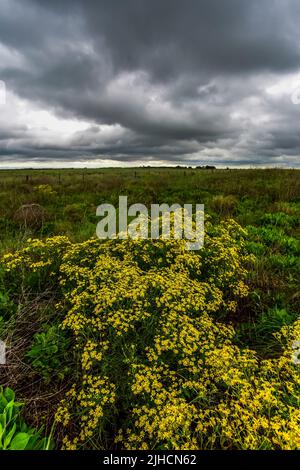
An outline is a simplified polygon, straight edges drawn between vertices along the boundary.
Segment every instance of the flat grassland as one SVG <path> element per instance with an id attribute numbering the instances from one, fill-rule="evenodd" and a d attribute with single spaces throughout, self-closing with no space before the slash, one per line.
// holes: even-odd
<path id="1" fill-rule="evenodd" d="M 16 210 L 25 204 L 39 203 L 46 211 L 42 226 L 34 229 L 37 236 L 67 235 L 78 242 L 95 235 L 96 207 L 105 201 L 117 205 L 119 195 L 127 195 L 129 204 L 140 202 L 147 205 L 154 203 L 204 203 L 207 211 L 220 218 L 231 214 L 242 226 L 253 224 L 260 224 L 261 218 L 265 213 L 280 212 L 281 205 L 284 213 L 288 211 L 288 204 L 292 205 L 292 212 L 297 210 L 300 196 L 300 170 L 279 170 L 275 169 L 263 170 L 201 170 L 170 168 L 136 168 L 138 169 L 64 170 L 0 170 L 0 216 L 1 250 L 23 240 L 31 232 L 30 227 L 27 234 L 21 219 L 20 224 L 15 219 Z"/>
<path id="2" fill-rule="evenodd" d="M 182 168 L 144 168 L 123 169 L 0 170 L 0 339 L 6 343 L 6 364 L 0 367 L 0 422 L 7 422 L 0 438 L 0 449 L 115 449 L 300 449 L 300 366 L 298 360 L 300 333 L 300 239 L 300 170 L 267 169 L 217 170 Z M 95 238 L 97 205 L 111 203 L 117 207 L 120 194 L 128 196 L 128 203 L 205 204 L 206 235 L 204 248 L 198 252 L 186 252 L 181 241 L 100 241 Z M 25 407 L 18 406 L 16 400 L 22 401 Z"/>

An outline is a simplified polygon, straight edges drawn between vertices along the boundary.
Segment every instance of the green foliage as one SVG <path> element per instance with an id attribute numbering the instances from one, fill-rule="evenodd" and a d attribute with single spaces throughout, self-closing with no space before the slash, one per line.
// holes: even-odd
<path id="1" fill-rule="evenodd" d="M 279 227 L 282 227 L 286 229 L 290 229 L 296 226 L 298 222 L 298 218 L 295 216 L 291 216 L 286 214 L 282 212 L 277 212 L 279 213 L 268 213 L 264 215 L 261 219 L 261 223 L 264 225 L 271 225 Z"/>
<path id="2" fill-rule="evenodd" d="M 250 241 L 246 241 L 246 247 L 250 253 L 252 253 L 256 256 L 260 256 L 264 254 L 267 250 L 266 246 L 262 243 L 260 242 Z"/>
<path id="3" fill-rule="evenodd" d="M 300 265 L 299 261 L 300 251 L 300 243 L 297 231 L 297 220 L 300 218 L 280 211 L 275 213 L 268 213 L 260 217 L 260 226 L 247 226 L 249 236 L 246 245 L 249 252 L 254 254 L 257 258 L 256 267 L 251 276 L 253 282 L 260 292 L 261 302 L 260 308 L 264 311 L 276 303 L 279 294 L 284 301 L 280 304 L 288 309 L 296 310 L 299 309 L 298 293 L 298 288 L 300 281 Z"/>
<path id="4" fill-rule="evenodd" d="M 300 254 L 300 241 L 293 237 L 288 236 L 283 228 L 279 228 L 272 225 L 268 225 L 260 227 L 253 227 L 251 226 L 247 227 L 251 238 L 255 241 L 262 242 L 268 247 L 273 246 L 273 248 L 277 248 L 283 251 L 296 254 Z"/>
<path id="5" fill-rule="evenodd" d="M 269 257 L 269 262 L 270 264 L 275 270 L 280 271 L 284 271 L 288 273 L 288 274 L 292 274 L 294 272 L 298 274 L 300 274 L 300 267 L 299 256 L 289 255 L 274 254 Z"/>
<path id="6" fill-rule="evenodd" d="M 291 325 L 296 320 L 297 316 L 283 308 L 274 307 L 264 312 L 259 314 L 255 320 L 250 322 L 240 324 L 237 329 L 237 336 L 236 336 L 238 343 L 247 347 L 252 347 L 263 357 L 276 357 L 282 352 L 280 344 L 274 334 L 286 325 Z"/>
<path id="7" fill-rule="evenodd" d="M 43 325 L 43 331 L 34 335 L 32 344 L 26 355 L 34 370 L 40 375 L 41 375 L 46 382 L 50 382 L 51 379 L 56 379 L 62 380 L 69 374 L 70 370 L 68 357 L 67 357 L 70 344 L 69 338 L 67 338 L 65 333 L 56 325 Z"/>
<path id="8" fill-rule="evenodd" d="M 58 194 L 56 192 L 51 185 L 47 184 L 42 184 L 35 187 L 34 188 L 36 195 L 37 200 L 42 203 L 49 203 L 49 201 L 53 202 Z"/>
<path id="9" fill-rule="evenodd" d="M 66 218 L 72 222 L 79 222 L 83 220 L 85 213 L 85 208 L 83 204 L 77 204 L 69 204 L 65 207 L 64 212 Z"/>
<path id="10" fill-rule="evenodd" d="M 42 438 L 40 433 L 34 429 L 27 426 L 21 416 L 20 411 L 23 405 L 15 400 L 15 394 L 9 387 L 4 390 L 1 386 L 0 391 L 0 450 L 46 450 L 51 448 L 52 446 L 50 439 Z"/>

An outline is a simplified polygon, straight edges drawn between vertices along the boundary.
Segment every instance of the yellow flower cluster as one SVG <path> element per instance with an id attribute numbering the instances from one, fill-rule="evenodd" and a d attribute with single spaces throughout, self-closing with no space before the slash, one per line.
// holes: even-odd
<path id="1" fill-rule="evenodd" d="M 153 448 L 158 444 L 168 449 L 300 449 L 300 403 L 299 399 L 300 383 L 299 369 L 291 361 L 291 351 L 288 347 L 282 357 L 259 362 L 254 352 L 247 350 L 242 351 L 233 344 L 233 330 L 213 323 L 209 318 L 204 316 L 198 324 L 198 332 L 202 331 L 201 344 L 197 353 L 187 350 L 175 343 L 173 348 L 169 342 L 167 356 L 161 348 L 153 355 L 150 351 L 150 365 L 134 367 L 132 371 L 134 378 L 132 389 L 135 396 L 139 397 L 138 404 L 132 411 L 132 426 L 118 435 L 117 442 L 121 441 L 126 449 Z M 186 358 L 181 362 L 184 367 L 174 370 L 171 352 L 178 355 L 179 351 Z M 290 335 L 299 337 L 299 324 L 289 329 Z M 205 336 L 204 331 L 209 331 L 210 335 Z"/>
<path id="2" fill-rule="evenodd" d="M 4 255 L 2 259 L 6 272 L 13 272 L 14 276 L 19 276 L 29 272 L 39 272 L 46 268 L 50 269 L 54 267 L 55 261 L 59 262 L 67 247 L 71 244 L 68 238 L 63 236 L 56 236 L 58 237 L 49 238 L 45 241 L 37 239 L 28 239 L 26 246 L 22 249 L 15 253 L 8 253 Z"/>
<path id="3" fill-rule="evenodd" d="M 74 438 L 65 433 L 62 448 L 66 450 L 72 450 L 83 444 L 88 442 L 93 436 L 99 427 L 101 429 L 101 420 L 105 413 L 106 409 L 112 407 L 115 401 L 115 386 L 110 382 L 109 378 L 103 375 L 100 376 L 84 373 L 81 378 L 81 382 L 79 388 L 75 383 L 67 393 L 65 397 L 61 402 L 56 412 L 55 421 L 65 427 L 73 424 L 77 424 L 78 433 Z M 75 423 L 75 415 L 80 422 Z M 71 412 L 74 422 L 71 423 Z"/>
<path id="4" fill-rule="evenodd" d="M 8 272 L 21 268 L 35 271 L 37 262 L 46 263 L 52 260 L 51 268 L 58 279 L 62 298 L 56 309 L 62 317 L 62 327 L 74 336 L 74 348 L 80 356 L 75 372 L 74 384 L 61 402 L 56 414 L 56 422 L 66 430 L 62 445 L 64 449 L 87 448 L 104 448 L 113 442 L 125 449 L 300 449 L 300 377 L 298 367 L 291 362 L 292 341 L 300 338 L 300 322 L 281 330 L 278 340 L 282 342 L 284 352 L 280 358 L 259 361 L 254 351 L 239 348 L 235 343 L 235 329 L 225 320 L 228 313 L 236 312 L 240 300 L 248 294 L 247 270 L 253 259 L 244 252 L 245 232 L 233 221 L 228 220 L 218 226 L 206 223 L 205 246 L 198 252 L 186 251 L 184 241 L 160 240 L 117 240 L 102 242 L 92 240 L 79 244 L 72 244 L 63 238 L 50 239 L 45 242 L 30 241 L 23 251 L 6 257 L 4 261 Z M 51 250 L 56 259 L 49 257 Z"/>
<path id="5" fill-rule="evenodd" d="M 87 371 L 91 369 L 93 364 L 93 361 L 100 361 L 102 358 L 102 351 L 106 351 L 109 347 L 109 345 L 108 341 L 96 343 L 92 341 L 89 340 L 83 350 L 82 357 L 81 356 L 82 365 L 82 369 Z"/>

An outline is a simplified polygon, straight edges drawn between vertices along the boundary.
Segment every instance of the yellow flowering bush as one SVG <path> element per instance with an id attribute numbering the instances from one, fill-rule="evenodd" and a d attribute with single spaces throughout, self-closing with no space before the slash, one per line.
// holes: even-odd
<path id="1" fill-rule="evenodd" d="M 38 194 L 40 198 L 46 201 L 46 200 L 53 199 L 57 194 L 57 193 L 50 184 L 41 184 L 39 185 L 34 187 L 35 190 Z"/>
<path id="2" fill-rule="evenodd" d="M 40 289 L 49 284 L 49 278 L 57 277 L 62 258 L 67 248 L 71 244 L 67 237 L 57 236 L 58 237 L 49 238 L 44 241 L 37 239 L 28 239 L 26 244 L 20 251 L 5 254 L 2 258 L 2 264 L 6 272 L 7 284 L 13 285 L 17 290 L 23 287 L 37 287 Z"/>
<path id="3" fill-rule="evenodd" d="M 127 449 L 255 449 L 300 448 L 300 414 L 299 401 L 300 379 L 297 366 L 291 362 L 291 341 L 298 336 L 299 324 L 284 328 L 277 337 L 283 346 L 284 352 L 280 358 L 260 361 L 254 351 L 238 347 L 235 341 L 235 330 L 227 318 L 238 315 L 238 305 L 248 294 L 247 271 L 253 259 L 245 251 L 244 242 L 247 233 L 231 219 L 216 226 L 207 221 L 204 248 L 198 251 L 186 251 L 185 241 L 115 240 L 103 242 L 93 239 L 76 245 L 61 236 L 43 241 L 31 240 L 23 250 L 5 257 L 3 261 L 8 276 L 19 275 L 29 278 L 34 273 L 41 273 L 42 286 L 55 282 L 59 297 L 56 308 L 62 329 L 72 335 L 75 357 L 73 382 L 57 409 L 55 419 L 63 434 L 62 449 L 121 447 Z"/>

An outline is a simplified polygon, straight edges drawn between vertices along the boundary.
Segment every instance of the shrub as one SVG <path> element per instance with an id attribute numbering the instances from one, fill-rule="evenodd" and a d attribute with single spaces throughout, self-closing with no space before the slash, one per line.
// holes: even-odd
<path id="1" fill-rule="evenodd" d="M 54 201 L 57 195 L 57 193 L 50 184 L 41 184 L 39 185 L 34 187 L 38 200 L 42 203 L 49 203 L 49 201 Z"/>
<path id="2" fill-rule="evenodd" d="M 300 337 L 300 322 L 282 326 L 288 315 L 277 312 L 274 332 L 281 347 L 279 357 L 260 360 L 256 352 L 238 345 L 235 330 L 227 319 L 238 315 L 237 305 L 248 295 L 247 271 L 253 259 L 245 250 L 246 233 L 235 221 L 228 221 L 214 226 L 207 222 L 204 248 L 197 252 L 187 252 L 183 241 L 167 241 L 115 240 L 104 242 L 93 240 L 73 245 L 64 238 L 55 238 L 42 242 L 32 241 L 22 250 L 3 259 L 8 276 L 22 275 L 24 280 L 39 272 L 43 288 L 53 288 L 61 300 L 57 305 L 57 314 L 61 319 L 61 327 L 73 337 L 72 347 L 74 354 L 79 353 L 80 363 L 73 365 L 77 375 L 56 410 L 55 421 L 63 435 L 62 447 L 68 449 L 82 448 L 169 449 L 300 449 L 299 405 L 300 375 L 298 366 L 292 362 L 294 341 Z M 277 240 L 281 233 L 273 227 L 270 236 Z M 270 329 L 274 316 L 261 326 Z"/>
<path id="3" fill-rule="evenodd" d="M 28 239 L 24 247 L 16 253 L 9 253 L 4 255 L 2 259 L 3 263 L 4 277 L 5 285 L 9 288 L 12 293 L 17 294 L 23 289 L 30 288 L 34 291 L 36 290 L 41 291 L 56 283 L 60 264 L 66 248 L 71 242 L 65 237 L 61 236 L 58 237 L 48 238 L 45 242 L 37 239 Z"/>
<path id="4" fill-rule="evenodd" d="M 72 222 L 79 222 L 83 220 L 85 213 L 85 206 L 82 204 L 77 204 L 73 203 L 75 204 L 70 204 L 65 207 L 64 212 L 64 213 L 68 220 Z"/>
<path id="5" fill-rule="evenodd" d="M 204 347 L 221 345 L 232 334 L 231 329 L 218 323 L 217 319 L 229 313 L 234 314 L 239 299 L 247 296 L 248 290 L 245 280 L 250 259 L 244 251 L 244 232 L 233 220 L 216 226 L 206 223 L 206 247 L 198 252 L 187 252 L 184 241 L 165 241 L 115 240 L 104 243 L 94 240 L 79 244 L 70 244 L 62 237 L 44 241 L 29 241 L 22 251 L 4 258 L 7 275 L 12 276 L 21 272 L 25 280 L 40 272 L 44 289 L 56 279 L 58 283 L 53 289 L 61 291 L 62 301 L 57 307 L 60 316 L 64 316 L 62 327 L 71 333 L 75 342 L 73 348 L 80 353 L 80 366 L 76 368 L 77 380 L 70 388 L 57 411 L 56 421 L 66 428 L 63 446 L 67 448 L 82 447 L 89 448 L 89 440 L 102 436 L 97 445 L 102 447 L 118 433 L 118 422 L 123 421 L 122 427 L 131 424 L 140 400 L 133 384 L 145 366 L 157 374 L 163 372 L 163 362 L 166 368 L 165 380 L 169 381 L 169 371 L 184 397 L 189 396 L 189 386 L 179 378 L 183 374 L 188 382 L 193 381 L 193 362 L 202 356 L 200 345 Z M 167 446 L 162 438 L 159 446 Z M 155 360 L 156 356 L 158 363 L 156 372 Z"/>

